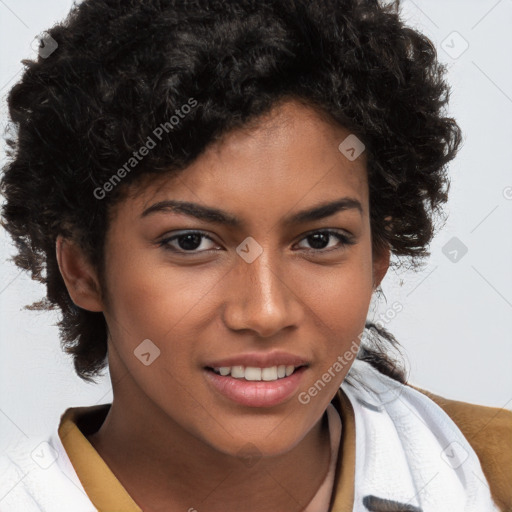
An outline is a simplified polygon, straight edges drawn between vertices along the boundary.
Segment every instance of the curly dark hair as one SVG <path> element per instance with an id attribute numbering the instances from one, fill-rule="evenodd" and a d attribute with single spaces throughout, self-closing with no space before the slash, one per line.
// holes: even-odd
<path id="1" fill-rule="evenodd" d="M 448 193 L 447 163 L 455 157 L 462 137 L 454 118 L 445 117 L 450 91 L 432 41 L 402 23 L 399 3 L 383 4 L 376 0 L 85 0 L 73 6 L 66 19 L 47 31 L 55 48 L 51 55 L 40 54 L 36 60 L 22 60 L 25 69 L 21 79 L 8 93 L 8 108 L 14 135 L 7 136 L 8 156 L 0 184 L 5 199 L 1 222 L 18 248 L 13 263 L 30 273 L 32 278 L 46 285 L 47 296 L 28 309 L 60 308 L 63 317 L 59 324 L 63 350 L 72 356 L 76 373 L 90 383 L 106 365 L 108 327 L 103 314 L 80 309 L 71 300 L 57 265 L 55 246 L 58 234 L 78 241 L 103 281 L 104 277 L 104 242 L 113 207 L 149 175 L 182 172 L 211 144 L 226 133 L 256 121 L 279 102 L 294 99 L 315 108 L 319 114 L 354 133 L 366 146 L 373 248 L 389 247 L 393 256 L 405 257 L 414 269 L 430 254 L 428 247 L 437 227 L 435 222 Z M 375 334 L 373 343 L 362 345 L 357 356 L 402 383 L 407 377 L 388 352 L 399 344 L 389 331 L 367 321 L 367 325 Z M 106 198 L 98 197 L 113 175 L 156 130 L 162 126 L 160 143 L 112 189 Z M 179 123 L 171 124 L 172 116 L 180 116 Z"/>

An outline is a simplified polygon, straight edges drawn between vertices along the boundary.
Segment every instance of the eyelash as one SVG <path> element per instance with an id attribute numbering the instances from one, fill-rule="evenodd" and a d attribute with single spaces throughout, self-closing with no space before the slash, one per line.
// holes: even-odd
<path id="1" fill-rule="evenodd" d="M 341 244 L 341 247 L 328 249 L 314 249 L 306 250 L 307 252 L 320 253 L 327 253 L 343 249 L 356 243 L 353 238 L 336 231 L 326 229 L 324 230 L 319 230 L 308 233 L 299 242 L 299 243 L 308 238 L 316 234 L 326 234 L 336 237 Z M 199 235 L 199 236 L 215 242 L 210 236 L 200 231 L 191 231 L 189 232 L 181 233 L 165 239 L 159 242 L 158 246 L 172 252 L 184 255 L 189 255 L 200 254 L 204 252 L 208 252 L 210 250 L 198 251 L 186 251 L 174 248 L 175 247 L 170 246 L 170 242 L 189 235 Z"/>

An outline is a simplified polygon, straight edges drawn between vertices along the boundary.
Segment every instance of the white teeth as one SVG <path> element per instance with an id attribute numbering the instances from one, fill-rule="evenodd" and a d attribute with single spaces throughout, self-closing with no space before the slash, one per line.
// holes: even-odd
<path id="1" fill-rule="evenodd" d="M 231 367 L 231 376 L 235 378 L 244 378 L 245 376 L 245 368 L 242 366 L 235 366 Z"/>
<path id="2" fill-rule="evenodd" d="M 262 378 L 262 370 L 261 368 L 251 367 L 246 367 L 245 370 L 245 379 L 251 381 L 260 381 Z"/>
<path id="3" fill-rule="evenodd" d="M 228 367 L 220 367 L 214 368 L 215 373 L 225 376 L 229 375 L 234 378 L 243 379 L 250 381 L 273 381 L 287 377 L 291 375 L 295 371 L 296 367 L 292 365 L 282 365 L 263 368 L 253 367 L 246 367 L 239 365 L 238 366 Z"/>
<path id="4" fill-rule="evenodd" d="M 262 369 L 262 380 L 267 381 L 273 381 L 277 380 L 278 377 L 277 372 L 277 366 L 272 366 L 274 367 L 266 368 Z"/>

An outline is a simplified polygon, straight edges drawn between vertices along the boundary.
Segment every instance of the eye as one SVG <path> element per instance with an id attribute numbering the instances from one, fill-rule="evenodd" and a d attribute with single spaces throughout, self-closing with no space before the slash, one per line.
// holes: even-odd
<path id="1" fill-rule="evenodd" d="M 185 232 L 165 239 L 159 242 L 159 246 L 163 247 L 164 249 L 183 254 L 190 253 L 192 254 L 204 252 L 209 249 L 204 247 L 203 240 L 208 240 L 214 243 L 214 240 L 203 232 Z M 178 247 L 172 245 L 170 244 L 176 240 Z M 197 249 L 202 247 L 203 250 L 199 251 Z"/>
<path id="2" fill-rule="evenodd" d="M 320 231 L 311 232 L 300 241 L 307 241 L 311 244 L 313 248 L 310 252 L 329 252 L 342 249 L 347 246 L 355 244 L 354 238 L 343 233 L 331 230 L 318 230 Z M 338 240 L 338 248 L 336 246 L 329 248 L 328 240 L 334 241 Z"/>

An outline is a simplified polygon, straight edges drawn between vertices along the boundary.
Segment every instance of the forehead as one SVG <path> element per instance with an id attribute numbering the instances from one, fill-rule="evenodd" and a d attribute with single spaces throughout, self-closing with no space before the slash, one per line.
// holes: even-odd
<path id="1" fill-rule="evenodd" d="M 350 195 L 357 197 L 365 209 L 368 201 L 366 158 L 364 151 L 358 158 L 351 160 L 338 147 L 352 134 L 346 129 L 331 121 L 314 108 L 295 101 L 287 101 L 275 107 L 271 112 L 246 126 L 228 133 L 208 147 L 203 154 L 188 167 L 177 175 L 165 174 L 149 178 L 138 185 L 131 197 L 132 201 L 131 208 L 141 213 L 153 203 L 175 197 L 194 202 L 222 205 L 230 204 L 240 209 L 256 211 L 264 207 L 270 214 L 271 206 L 276 206 L 276 214 L 283 214 L 278 205 L 292 206 L 299 203 L 313 203 Z"/>

